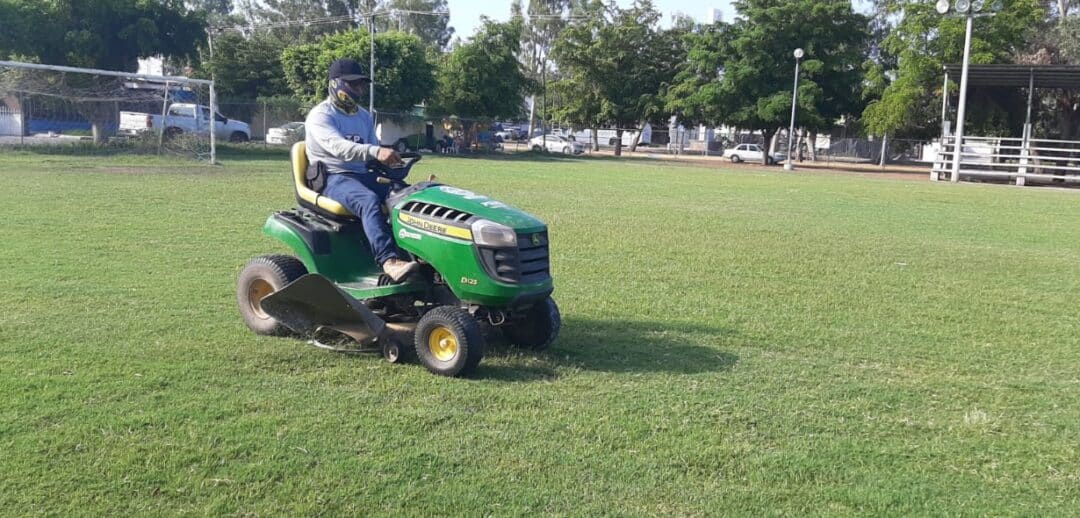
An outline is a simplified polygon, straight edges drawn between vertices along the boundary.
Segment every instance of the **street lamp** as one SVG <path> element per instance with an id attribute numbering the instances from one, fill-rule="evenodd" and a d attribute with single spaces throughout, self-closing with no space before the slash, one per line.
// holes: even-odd
<path id="1" fill-rule="evenodd" d="M 369 92 L 369 114 L 374 120 L 375 114 L 374 109 L 375 71 L 375 28 L 374 11 L 368 15 L 369 27 L 369 35 L 370 39 L 369 44 L 369 82 L 368 86 Z"/>
<path id="2" fill-rule="evenodd" d="M 802 48 L 796 48 L 793 53 L 795 60 L 794 87 L 793 87 L 791 119 L 787 143 L 787 154 L 784 167 L 785 170 L 789 171 L 793 170 L 792 151 L 792 143 L 794 135 L 795 118 L 796 114 L 797 91 L 798 85 L 800 59 L 804 56 L 804 52 Z"/>
<path id="3" fill-rule="evenodd" d="M 985 7 L 985 0 L 955 0 L 954 8 L 956 15 L 966 17 L 965 39 L 961 75 L 960 94 L 957 116 L 957 124 L 954 138 L 952 171 L 950 181 L 955 182 L 959 181 L 966 108 L 969 63 L 973 24 L 973 19 L 977 17 L 992 16 L 1003 9 L 1003 4 L 1001 0 L 995 0 L 990 7 L 990 12 L 981 12 Z M 935 7 L 938 13 L 946 16 L 950 10 L 949 0 L 937 0 Z M 944 141 L 941 145 L 944 149 Z"/>

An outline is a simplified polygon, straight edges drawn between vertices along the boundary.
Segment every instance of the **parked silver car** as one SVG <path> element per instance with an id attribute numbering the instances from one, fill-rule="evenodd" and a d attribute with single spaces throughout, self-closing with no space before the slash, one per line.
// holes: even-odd
<path id="1" fill-rule="evenodd" d="M 284 145 L 291 145 L 296 142 L 304 140 L 305 136 L 304 122 L 290 122 L 279 127 L 271 128 L 267 131 L 266 140 L 267 144 Z"/>
<path id="2" fill-rule="evenodd" d="M 534 151 L 546 150 L 549 152 L 554 152 L 566 154 L 580 154 L 584 152 L 584 145 L 580 143 L 562 136 L 554 135 L 549 135 L 551 134 L 532 138 L 529 142 L 530 148 Z"/>

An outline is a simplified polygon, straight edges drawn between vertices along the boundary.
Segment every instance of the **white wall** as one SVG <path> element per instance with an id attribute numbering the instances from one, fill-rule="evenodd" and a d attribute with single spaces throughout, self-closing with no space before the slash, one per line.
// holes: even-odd
<path id="1" fill-rule="evenodd" d="M 19 113 L 9 111 L 4 108 L 0 107 L 0 136 L 19 136 L 22 126 L 21 114 Z"/>

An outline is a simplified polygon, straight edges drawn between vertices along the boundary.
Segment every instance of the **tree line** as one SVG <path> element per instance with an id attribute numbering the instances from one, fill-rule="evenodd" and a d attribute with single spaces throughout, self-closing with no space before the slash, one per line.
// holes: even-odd
<path id="1" fill-rule="evenodd" d="M 403 112 L 423 104 L 429 114 L 498 119 L 528 118 L 530 127 L 556 123 L 581 128 L 637 128 L 646 123 L 666 125 L 672 115 L 684 124 L 724 125 L 761 133 L 766 140 L 785 126 L 790 115 L 795 47 L 804 49 L 798 95 L 799 132 L 810 137 L 844 124 L 852 133 L 928 139 L 939 132 L 942 96 L 957 96 L 956 83 L 943 84 L 943 65 L 961 61 L 964 32 L 962 18 L 942 16 L 925 0 L 874 0 L 866 14 L 856 11 L 849 0 L 735 0 L 732 21 L 701 25 L 682 15 L 667 24 L 650 0 L 638 0 L 626 8 L 599 0 L 515 0 L 508 22 L 485 20 L 473 34 L 459 35 L 449 26 L 446 0 L 55 0 L 0 0 L 0 56 L 55 64 L 134 71 L 137 57 L 165 54 L 179 71 L 214 79 L 222 99 L 293 98 L 310 105 L 325 95 L 325 72 L 331 60 L 348 55 L 366 63 L 374 30 L 377 109 Z M 976 19 L 971 63 L 1080 63 L 1080 11 L 1071 0 L 1004 0 L 1000 14 Z M 969 93 L 970 128 L 985 134 L 1020 134 L 1027 93 L 1013 89 L 977 88 Z M 1042 135 L 1068 139 L 1080 135 L 1080 91 L 1040 91 L 1037 124 Z"/>

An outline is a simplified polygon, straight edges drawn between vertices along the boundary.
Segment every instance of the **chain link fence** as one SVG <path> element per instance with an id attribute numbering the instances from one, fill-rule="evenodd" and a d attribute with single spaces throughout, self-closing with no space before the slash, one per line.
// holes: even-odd
<path id="1" fill-rule="evenodd" d="M 209 127 L 212 119 L 218 140 L 267 148 L 286 148 L 306 136 L 303 122 L 310 107 L 291 97 L 248 99 L 217 99 L 217 114 L 211 113 L 209 88 L 199 84 L 180 84 L 131 78 L 97 76 L 93 74 L 21 69 L 0 66 L 0 147 L 88 148 L 206 158 L 210 151 Z M 544 152 L 568 155 L 612 154 L 617 147 L 628 157 L 637 154 L 721 157 L 741 144 L 754 144 L 778 161 L 787 159 L 787 130 L 779 130 L 770 143 L 758 132 L 674 125 L 615 128 L 577 128 L 535 121 L 531 130 L 527 121 L 499 121 L 488 118 L 423 116 L 423 112 L 405 113 L 376 110 L 376 120 L 381 144 L 400 150 L 453 154 Z M 851 164 L 877 164 L 883 162 L 890 164 L 928 164 L 935 159 L 926 141 L 899 139 L 839 138 L 798 132 L 795 160 Z"/>

